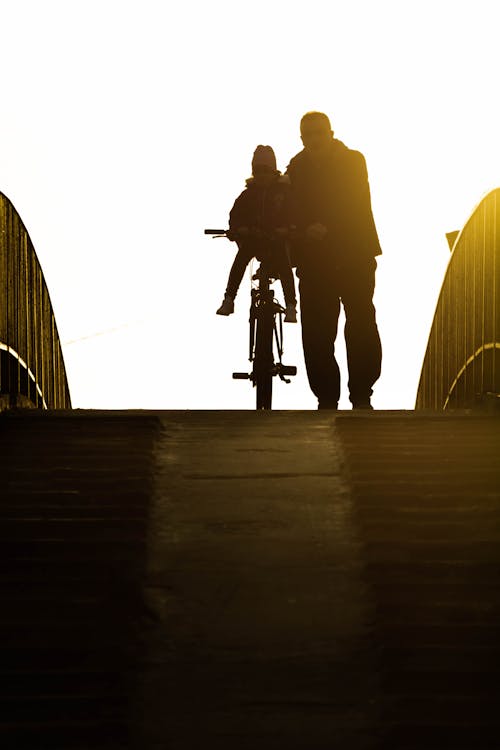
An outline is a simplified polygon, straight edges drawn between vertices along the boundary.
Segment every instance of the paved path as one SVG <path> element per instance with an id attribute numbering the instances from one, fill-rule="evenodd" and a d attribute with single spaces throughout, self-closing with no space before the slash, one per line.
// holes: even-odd
<path id="1" fill-rule="evenodd" d="M 345 749 L 498 748 L 500 732 L 500 418 L 467 414 L 279 412 L 80 412 L 36 415 L 25 412 L 0 417 L 2 546 L 4 607 L 1 627 L 2 746 L 8 748 L 103 748 L 263 748 Z"/>
<path id="2" fill-rule="evenodd" d="M 89 750 L 127 747 L 138 639 L 142 609 L 141 588 L 146 558 L 146 544 L 153 445 L 158 426 L 157 417 L 84 413 L 38 414 L 30 411 L 14 416 L 7 414 L 0 416 L 0 574 L 2 598 L 0 621 L 0 745 L 3 750 Z"/>

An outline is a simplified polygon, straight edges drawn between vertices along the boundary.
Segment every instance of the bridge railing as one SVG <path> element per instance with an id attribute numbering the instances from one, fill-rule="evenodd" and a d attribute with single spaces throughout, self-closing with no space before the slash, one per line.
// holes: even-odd
<path id="1" fill-rule="evenodd" d="M 0 405 L 30 405 L 40 408 L 71 408 L 71 403 L 63 356 L 52 305 L 41 267 L 26 228 L 10 200 L 0 192 Z"/>
<path id="2" fill-rule="evenodd" d="M 472 407 L 490 395 L 500 395 L 500 187 L 486 195 L 456 238 L 437 305 L 422 369 L 415 408 L 439 409 Z"/>

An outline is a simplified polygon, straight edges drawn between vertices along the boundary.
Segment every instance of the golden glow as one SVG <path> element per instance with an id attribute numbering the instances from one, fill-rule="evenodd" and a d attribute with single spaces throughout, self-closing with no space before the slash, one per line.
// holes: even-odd
<path id="1" fill-rule="evenodd" d="M 214 314 L 222 294 L 232 249 L 202 236 L 204 226 L 226 225 L 228 211 L 249 174 L 252 151 L 259 142 L 273 145 L 281 170 L 300 148 L 299 119 L 308 109 L 327 112 L 336 136 L 366 155 L 374 213 L 384 253 L 379 265 L 376 305 L 384 350 L 383 373 L 372 400 L 377 408 L 412 408 L 431 321 L 449 254 L 445 233 L 461 227 L 483 193 L 500 184 L 499 115 L 497 88 L 500 53 L 497 38 L 500 7 L 496 0 L 472 2 L 377 0 L 305 3 L 257 0 L 249 5 L 219 0 L 171 4 L 154 0 L 69 3 L 58 0 L 6 4 L 2 15 L 3 40 L 0 56 L 4 72 L 0 119 L 0 187 L 15 203 L 27 225 L 44 268 L 63 342 L 147 317 L 147 324 L 69 346 L 64 353 L 75 407 L 253 408 L 253 394 L 229 376 L 246 365 L 247 286 L 242 285 L 233 319 L 222 320 Z M 292 385 L 277 387 L 276 408 L 314 408 L 301 360 L 300 331 L 287 332 L 287 359 L 302 371 Z M 116 368 L 123 374 L 117 387 Z"/>

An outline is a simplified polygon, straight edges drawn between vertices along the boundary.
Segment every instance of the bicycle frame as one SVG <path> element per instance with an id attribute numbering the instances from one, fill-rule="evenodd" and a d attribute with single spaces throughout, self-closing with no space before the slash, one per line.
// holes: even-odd
<path id="1" fill-rule="evenodd" d="M 256 390 L 256 409 L 271 409 L 272 397 L 272 380 L 276 375 L 287 384 L 291 382 L 286 376 L 295 376 L 297 371 L 297 367 L 284 365 L 282 361 L 284 347 L 283 326 L 283 317 L 284 309 L 275 299 L 272 284 L 277 278 L 268 266 L 267 261 L 263 260 L 251 280 L 258 283 L 251 288 L 251 299 L 249 321 L 250 326 L 249 345 L 249 361 L 253 363 L 252 373 L 233 372 L 233 379 L 250 379 Z M 227 232 L 223 230 L 205 230 L 205 234 L 210 234 L 216 237 L 227 236 Z M 277 356 L 275 361 L 274 348 Z"/>
<path id="2" fill-rule="evenodd" d="M 273 305 L 273 327 L 274 341 L 278 358 L 277 369 L 276 374 L 280 375 L 279 368 L 285 367 L 282 363 L 283 349 L 283 319 L 284 309 L 274 297 L 274 292 L 271 285 L 275 279 L 271 276 L 266 276 L 264 288 L 262 286 L 262 275 L 263 265 L 261 265 L 252 279 L 259 278 L 259 287 L 252 287 L 251 292 L 250 323 L 250 334 L 249 361 L 253 362 L 255 355 L 256 323 L 259 310 L 262 306 L 264 299 L 267 304 Z"/>

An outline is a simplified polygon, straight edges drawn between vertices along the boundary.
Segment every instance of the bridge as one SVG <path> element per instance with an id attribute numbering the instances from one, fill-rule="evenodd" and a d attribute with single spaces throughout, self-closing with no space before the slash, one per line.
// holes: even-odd
<path id="1" fill-rule="evenodd" d="M 49 383 L 66 383 L 62 367 L 56 376 L 7 338 L 3 346 L 39 387 L 26 389 L 26 377 L 15 380 L 28 408 L 6 409 L 0 416 L 2 594 L 0 734 L 4 748 L 84 750 L 180 748 L 346 749 L 497 748 L 500 725 L 500 544 L 500 420 L 496 412 L 469 395 L 496 384 L 484 378 L 471 388 L 462 387 L 460 371 L 471 355 L 465 347 L 434 406 L 421 399 L 415 412 L 217 411 L 76 411 L 51 401 Z M 440 329 L 434 322 L 426 360 L 435 368 Z M 16 402 L 12 377 L 6 392 L 10 403 Z"/>
<path id="2" fill-rule="evenodd" d="M 33 244 L 21 219 L 11 202 L 4 194 L 0 193 L 0 406 L 30 406 L 53 409 L 70 408 L 71 404 L 62 351 L 48 289 Z"/>
<path id="3" fill-rule="evenodd" d="M 489 398 L 496 399 L 500 394 L 500 188 L 492 191 L 480 202 L 463 228 L 454 239 L 451 257 L 438 301 L 423 365 L 415 408 L 445 409 L 475 406 Z"/>

